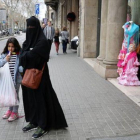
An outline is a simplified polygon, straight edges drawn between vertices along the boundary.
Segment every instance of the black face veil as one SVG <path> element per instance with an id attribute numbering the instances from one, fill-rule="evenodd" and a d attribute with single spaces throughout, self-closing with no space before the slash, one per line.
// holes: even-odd
<path id="1" fill-rule="evenodd" d="M 39 21 L 36 17 L 32 16 L 31 18 L 27 19 L 27 27 L 26 34 L 26 38 L 25 42 L 24 42 L 26 46 L 23 46 L 24 51 L 27 51 L 31 49 L 29 48 L 34 48 L 36 43 L 37 43 L 37 42 L 42 30 L 41 29 Z"/>
<path id="2" fill-rule="evenodd" d="M 48 61 L 50 50 L 47 40 L 41 28 L 40 23 L 38 19 L 35 17 L 33 16 L 28 19 L 27 20 L 27 24 L 26 39 L 23 44 L 22 50 L 21 53 L 21 57 L 26 54 L 26 53 L 30 51 L 30 48 L 33 48 L 32 52 L 33 52 L 44 58 L 47 62 Z"/>

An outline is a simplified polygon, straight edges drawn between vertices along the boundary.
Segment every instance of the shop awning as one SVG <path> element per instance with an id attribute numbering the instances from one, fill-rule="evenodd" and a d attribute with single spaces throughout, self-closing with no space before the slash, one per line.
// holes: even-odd
<path id="1" fill-rule="evenodd" d="M 56 10 L 58 5 L 58 1 L 60 0 L 44 0 L 45 4 L 48 6 L 49 6 L 54 10 Z"/>

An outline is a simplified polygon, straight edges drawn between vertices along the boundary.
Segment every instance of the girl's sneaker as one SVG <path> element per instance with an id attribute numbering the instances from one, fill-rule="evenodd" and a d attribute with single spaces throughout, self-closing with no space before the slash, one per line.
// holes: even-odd
<path id="1" fill-rule="evenodd" d="M 12 112 L 12 113 L 8 119 L 9 122 L 11 122 L 19 118 L 19 117 L 18 113 L 16 113 Z"/>
<path id="2" fill-rule="evenodd" d="M 4 119 L 8 119 L 12 113 L 9 109 L 3 116 L 2 118 Z"/>

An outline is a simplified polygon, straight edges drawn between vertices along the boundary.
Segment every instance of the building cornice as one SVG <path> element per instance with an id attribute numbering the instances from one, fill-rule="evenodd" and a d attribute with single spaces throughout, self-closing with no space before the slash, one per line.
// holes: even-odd
<path id="1" fill-rule="evenodd" d="M 57 10 L 59 0 L 44 0 L 44 1 L 46 5 L 51 7 L 53 10 Z"/>

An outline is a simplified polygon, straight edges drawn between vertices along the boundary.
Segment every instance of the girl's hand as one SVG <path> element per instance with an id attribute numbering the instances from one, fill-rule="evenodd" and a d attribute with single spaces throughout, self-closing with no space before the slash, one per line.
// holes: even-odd
<path id="1" fill-rule="evenodd" d="M 6 59 L 9 63 L 10 59 L 10 55 L 7 55 L 6 58 Z"/>
<path id="2" fill-rule="evenodd" d="M 10 56 L 12 52 L 10 50 L 8 54 Z"/>

